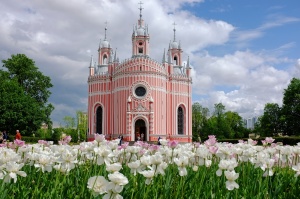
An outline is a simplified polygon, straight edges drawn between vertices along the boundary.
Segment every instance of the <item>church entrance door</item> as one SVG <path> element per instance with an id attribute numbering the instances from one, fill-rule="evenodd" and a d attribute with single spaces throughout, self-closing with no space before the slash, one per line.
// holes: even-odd
<path id="1" fill-rule="evenodd" d="M 135 141 L 147 141 L 147 138 L 146 133 L 147 133 L 145 121 L 142 119 L 138 119 L 135 123 Z"/>

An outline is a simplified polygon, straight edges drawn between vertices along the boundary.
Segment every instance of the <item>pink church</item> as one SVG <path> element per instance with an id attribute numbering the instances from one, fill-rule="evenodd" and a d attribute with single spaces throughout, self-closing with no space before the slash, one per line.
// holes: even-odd
<path id="1" fill-rule="evenodd" d="M 174 36 L 173 40 L 169 45 L 167 53 L 163 53 L 162 63 L 151 59 L 149 55 L 150 49 L 148 26 L 144 24 L 140 6 L 140 17 L 137 25 L 134 29 L 132 35 L 132 57 L 121 62 L 113 51 L 106 37 L 107 28 L 105 28 L 105 37 L 103 41 L 100 41 L 97 64 L 91 59 L 89 70 L 88 85 L 88 140 L 93 140 L 95 133 L 104 134 L 107 139 L 114 139 L 122 135 L 124 140 L 129 141 L 134 141 L 138 140 L 147 141 L 157 141 L 159 137 L 168 139 L 172 139 L 184 142 L 190 142 L 192 139 L 192 110 L 191 69 L 189 63 L 189 58 L 187 58 L 187 63 L 183 66 L 181 45 L 176 40 L 175 36 L 176 30 L 174 26 Z"/>

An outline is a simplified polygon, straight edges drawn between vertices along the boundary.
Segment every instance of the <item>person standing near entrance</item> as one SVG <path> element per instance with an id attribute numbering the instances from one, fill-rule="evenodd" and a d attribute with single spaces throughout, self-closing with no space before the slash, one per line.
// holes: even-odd
<path id="1" fill-rule="evenodd" d="M 15 139 L 20 140 L 21 140 L 21 135 L 19 131 L 20 130 L 16 130 L 16 134 Z"/>
<path id="2" fill-rule="evenodd" d="M 144 138 L 144 133 L 141 133 L 141 141 L 145 141 Z"/>

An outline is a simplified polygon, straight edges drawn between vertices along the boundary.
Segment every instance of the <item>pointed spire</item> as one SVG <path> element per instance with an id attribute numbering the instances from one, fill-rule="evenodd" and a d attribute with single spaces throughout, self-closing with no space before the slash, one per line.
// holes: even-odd
<path id="1" fill-rule="evenodd" d="M 171 64 L 172 64 L 171 51 L 169 49 L 168 54 L 168 63 Z"/>
<path id="2" fill-rule="evenodd" d="M 116 53 L 117 55 L 116 51 L 117 53 L 117 48 L 116 48 L 114 56 L 114 62 L 118 61 L 117 60 Z"/>
<path id="3" fill-rule="evenodd" d="M 140 4 L 140 9 L 139 7 L 140 13 L 140 21 L 142 21 L 142 8 L 143 10 L 142 5 L 143 3 L 141 1 L 137 4 Z M 141 24 L 140 23 L 140 25 L 141 25 Z"/>
<path id="4" fill-rule="evenodd" d="M 98 51 L 99 52 L 101 48 L 101 39 L 100 39 Z"/>
<path id="5" fill-rule="evenodd" d="M 112 63 L 113 59 L 112 61 L 113 54 L 113 50 L 110 50 L 109 61 L 109 63 Z"/>
<path id="6" fill-rule="evenodd" d="M 133 36 L 135 32 L 135 26 L 133 24 Z"/>
<path id="7" fill-rule="evenodd" d="M 148 30 L 148 25 L 146 25 L 146 29 L 147 35 L 149 35 Z"/>
<path id="8" fill-rule="evenodd" d="M 189 59 L 189 55 L 188 57 L 186 69 L 191 69 Z"/>
<path id="9" fill-rule="evenodd" d="M 106 40 L 107 27 L 108 22 L 106 20 L 105 25 L 105 36 L 104 40 Z"/>
<path id="10" fill-rule="evenodd" d="M 93 59 L 93 55 L 91 55 L 90 66 L 91 69 L 93 66 L 93 61 L 94 63 Z"/>
<path id="11" fill-rule="evenodd" d="M 176 40 L 176 28 L 175 27 L 177 24 L 175 22 L 171 25 L 174 25 L 174 30 L 173 28 L 174 34 L 174 43 Z"/>
<path id="12" fill-rule="evenodd" d="M 165 63 L 166 62 L 165 55 L 165 48 L 164 51 L 163 56 L 162 63 Z"/>

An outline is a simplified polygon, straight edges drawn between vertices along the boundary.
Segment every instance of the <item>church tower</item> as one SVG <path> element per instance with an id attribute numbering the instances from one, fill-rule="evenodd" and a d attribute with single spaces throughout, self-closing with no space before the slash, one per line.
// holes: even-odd
<path id="1" fill-rule="evenodd" d="M 108 40 L 107 39 L 107 23 L 106 21 L 105 32 L 105 36 L 103 41 L 100 40 L 98 51 L 98 64 L 97 73 L 107 73 L 108 71 L 108 66 L 111 61 L 113 56 L 113 52 L 110 46 L 110 44 Z"/>
<path id="2" fill-rule="evenodd" d="M 132 57 L 139 57 L 137 56 L 149 57 L 149 39 L 150 39 L 148 31 L 148 26 L 145 26 L 144 21 L 142 18 L 142 2 L 140 2 L 140 9 L 139 7 L 140 13 L 140 17 L 138 21 L 138 23 L 134 28 L 132 36 Z"/>
<path id="3" fill-rule="evenodd" d="M 183 52 L 180 45 L 181 44 L 176 41 L 176 30 L 175 25 L 176 27 L 175 21 L 173 24 L 174 26 L 174 30 L 173 28 L 174 34 L 173 41 L 169 43 L 168 56 L 169 64 L 172 64 L 173 68 L 174 69 L 170 70 L 171 72 L 177 74 L 183 74 L 182 58 L 182 52 Z"/>
<path id="4" fill-rule="evenodd" d="M 131 57 L 120 62 L 116 55 L 116 50 L 114 54 L 106 35 L 107 31 L 106 25 L 104 41 L 100 41 L 98 52 L 98 63 L 93 65 L 93 58 L 91 58 L 88 81 L 89 88 L 88 105 L 88 136 L 89 140 L 93 140 L 96 133 L 103 134 L 109 139 L 114 139 L 122 135 L 125 141 L 156 141 L 159 137 L 167 139 L 175 139 L 182 142 L 190 142 L 192 138 L 191 108 L 192 104 L 191 97 L 192 97 L 191 88 L 192 80 L 190 76 L 190 71 L 189 58 L 187 58 L 187 65 L 183 66 L 182 50 L 180 44 L 176 40 L 176 31 L 174 22 L 174 37 L 169 46 L 168 51 L 164 50 L 162 62 L 158 62 L 150 57 L 150 37 L 148 31 L 148 27 L 144 22 L 142 15 L 142 4 L 140 1 L 139 12 L 139 16 L 137 24 L 134 28 L 131 36 L 132 48 Z"/>

